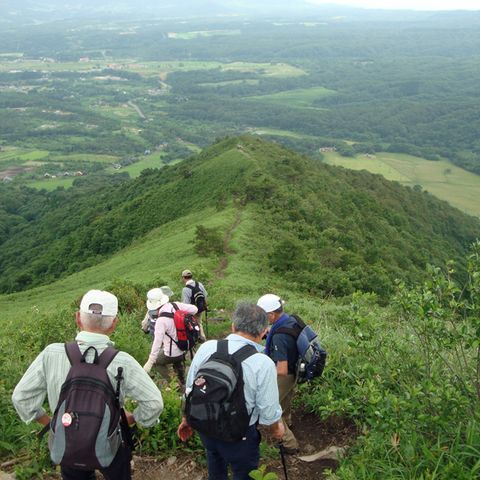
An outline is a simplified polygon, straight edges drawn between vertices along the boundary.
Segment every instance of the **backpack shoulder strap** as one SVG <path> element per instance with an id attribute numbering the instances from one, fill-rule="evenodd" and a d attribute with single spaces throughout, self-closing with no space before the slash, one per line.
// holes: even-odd
<path id="1" fill-rule="evenodd" d="M 252 345 L 247 344 L 242 347 L 238 350 L 232 355 L 239 364 L 240 364 L 245 360 L 256 353 L 258 353 L 254 346 Z"/>
<path id="2" fill-rule="evenodd" d="M 99 357 L 98 364 L 104 368 L 106 369 L 108 366 L 118 353 L 119 352 L 115 348 L 108 346 L 102 353 Z"/>
<path id="3" fill-rule="evenodd" d="M 290 315 L 290 318 L 292 318 L 296 321 L 295 325 L 285 327 L 281 327 L 276 330 L 274 334 L 280 333 L 284 333 L 289 335 L 291 336 L 296 340 L 299 336 L 301 332 L 305 327 L 306 326 L 302 319 L 299 317 L 295 315 Z"/>
<path id="4" fill-rule="evenodd" d="M 228 340 L 224 339 L 217 341 L 217 352 L 220 356 L 224 357 L 228 357 L 229 356 L 228 349 Z"/>
<path id="5" fill-rule="evenodd" d="M 172 312 L 162 312 L 160 316 L 159 314 L 159 318 L 161 317 L 172 318 L 173 320 L 174 316 L 174 313 Z M 171 302 L 171 304 L 173 308 L 175 311 L 179 310 L 179 309 L 178 305 L 174 302 Z"/>
<path id="6" fill-rule="evenodd" d="M 293 318 L 300 327 L 301 329 L 305 328 L 306 324 L 305 323 L 298 315 L 293 314 L 289 316 L 292 318 Z"/>
<path id="7" fill-rule="evenodd" d="M 77 364 L 81 363 L 83 356 L 77 343 L 78 342 L 69 342 L 64 344 L 65 348 L 66 354 L 71 365 Z"/>

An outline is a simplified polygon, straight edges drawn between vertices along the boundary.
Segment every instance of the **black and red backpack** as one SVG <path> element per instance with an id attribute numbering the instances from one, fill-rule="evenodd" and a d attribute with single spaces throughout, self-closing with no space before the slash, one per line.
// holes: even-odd
<path id="1" fill-rule="evenodd" d="M 170 339 L 170 340 L 176 344 L 179 349 L 186 352 L 189 351 L 191 352 L 198 341 L 200 333 L 200 328 L 195 316 L 183 310 L 179 309 L 178 305 L 174 301 L 171 304 L 175 311 L 174 313 L 168 312 L 162 312 L 161 316 L 173 319 L 175 325 L 177 336 L 177 340 L 166 334 Z"/>

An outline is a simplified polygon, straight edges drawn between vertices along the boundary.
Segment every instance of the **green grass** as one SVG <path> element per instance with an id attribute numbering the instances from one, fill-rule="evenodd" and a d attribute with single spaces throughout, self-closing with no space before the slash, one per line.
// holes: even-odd
<path id="1" fill-rule="evenodd" d="M 235 80 L 216 82 L 211 82 L 203 83 L 199 84 L 199 86 L 206 87 L 218 87 L 232 85 L 244 84 L 251 85 L 256 85 L 260 82 L 259 81 L 258 79 L 238 79 L 240 80 Z"/>
<path id="2" fill-rule="evenodd" d="M 114 163 L 118 161 L 118 157 L 111 155 L 107 155 L 91 153 L 65 154 L 55 154 L 51 153 L 48 159 L 53 162 L 72 162 L 83 161 L 105 163 Z"/>
<path id="3" fill-rule="evenodd" d="M 355 170 L 365 170 L 382 175 L 389 180 L 397 181 L 405 185 L 413 187 L 418 184 L 425 190 L 465 212 L 472 215 L 480 216 L 480 176 L 462 169 L 445 160 L 437 161 L 432 161 L 404 154 L 382 153 L 377 153 L 373 156 L 361 155 L 354 157 L 343 157 L 336 153 L 325 153 L 325 163 Z"/>
<path id="4" fill-rule="evenodd" d="M 311 87 L 313 88 L 297 89 L 277 93 L 258 96 L 245 97 L 248 101 L 252 100 L 275 104 L 288 105 L 292 107 L 307 108 L 313 108 L 313 102 L 318 99 L 327 95 L 330 95 L 336 93 L 333 91 L 323 87 Z"/>
<path id="5" fill-rule="evenodd" d="M 56 178 L 49 178 L 38 180 L 29 181 L 27 184 L 29 187 L 39 189 L 39 190 L 44 189 L 48 191 L 52 191 L 59 187 L 69 188 L 72 185 L 75 178 L 73 177 L 60 177 Z"/>
<path id="6" fill-rule="evenodd" d="M 210 210 L 195 214 L 170 223 L 151 232 L 145 237 L 126 248 L 110 259 L 52 284 L 33 289 L 26 292 L 0 296 L 0 309 L 2 313 L 1 332 L 4 321 L 34 312 L 49 313 L 69 304 L 91 288 L 104 288 L 115 279 L 128 280 L 133 282 L 153 285 L 154 279 L 161 278 L 164 283 L 169 284 L 177 295 L 181 292 L 180 272 L 187 267 L 195 271 L 207 269 L 213 271 L 218 261 L 207 259 L 200 259 L 194 252 L 192 243 L 198 218 L 202 219 L 201 223 L 209 228 L 214 227 L 226 230 L 233 222 L 235 211 L 232 207 L 219 212 Z"/>
<path id="7" fill-rule="evenodd" d="M 112 166 L 107 169 L 107 173 L 117 173 L 128 172 L 131 177 L 134 178 L 138 177 L 142 171 L 148 168 L 162 168 L 164 165 L 162 158 L 164 154 L 160 152 L 146 156 L 142 157 L 139 161 L 127 166 L 123 167 L 119 170 L 114 170 Z"/>
<path id="8" fill-rule="evenodd" d="M 286 130 L 277 129 L 271 128 L 259 128 L 257 129 L 252 129 L 249 133 L 257 135 L 264 135 L 275 136 L 288 137 L 298 139 L 314 138 L 314 137 Z"/>
<path id="9" fill-rule="evenodd" d="M 39 150 L 27 150 L 19 149 L 12 147 L 3 147 L 2 151 L 0 151 L 0 163 L 14 159 L 18 159 L 22 163 L 26 161 L 32 161 L 45 159 L 49 155 L 49 151 Z"/>

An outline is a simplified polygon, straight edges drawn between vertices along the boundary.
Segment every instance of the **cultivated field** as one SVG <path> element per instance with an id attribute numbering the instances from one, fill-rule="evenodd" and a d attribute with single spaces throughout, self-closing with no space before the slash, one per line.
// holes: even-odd
<path id="1" fill-rule="evenodd" d="M 323 87 L 313 87 L 311 88 L 290 90 L 283 92 L 258 96 L 251 96 L 246 98 L 250 101 L 251 100 L 284 105 L 288 105 L 292 107 L 309 108 L 313 108 L 313 102 L 319 98 L 328 95 L 334 94 L 334 91 Z"/>
<path id="2" fill-rule="evenodd" d="M 324 153 L 326 163 L 356 170 L 365 170 L 382 175 L 386 178 L 413 187 L 418 186 L 441 199 L 448 201 L 450 204 L 471 215 L 480 216 L 480 176 L 457 167 L 446 160 L 432 161 L 404 154 L 380 153 L 373 155 L 359 155 L 355 157 L 343 157 L 336 153 Z"/>

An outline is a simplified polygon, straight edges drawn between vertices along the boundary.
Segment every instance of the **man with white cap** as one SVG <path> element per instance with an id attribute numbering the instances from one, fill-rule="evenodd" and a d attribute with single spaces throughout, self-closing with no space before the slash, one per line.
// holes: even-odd
<path id="1" fill-rule="evenodd" d="M 146 305 L 149 312 L 156 311 L 156 320 L 154 328 L 154 338 L 149 357 L 144 366 L 144 370 L 149 373 L 154 365 L 165 381 L 169 381 L 170 377 L 168 366 L 171 364 L 178 378 L 182 392 L 185 384 L 185 352 L 180 349 L 177 344 L 178 341 L 177 332 L 173 318 L 175 311 L 175 307 L 169 301 L 169 296 L 164 293 L 166 287 L 151 289 L 147 294 L 147 300 Z M 197 314 L 197 306 L 190 304 L 175 302 L 177 309 L 181 310 L 193 315 Z"/>
<path id="2" fill-rule="evenodd" d="M 60 392 L 71 366 L 64 343 L 55 343 L 49 345 L 40 353 L 27 370 L 13 392 L 12 401 L 21 419 L 27 423 L 36 421 L 45 426 L 50 423 L 51 418 L 42 407 L 47 395 L 50 411 L 54 412 L 60 397 Z M 76 312 L 76 324 L 80 330 L 75 339 L 81 353 L 85 355 L 85 362 L 90 363 L 108 347 L 113 345 L 108 336 L 115 330 L 118 320 L 118 299 L 107 291 L 91 290 L 82 297 L 79 311 Z M 135 401 L 137 406 L 132 413 L 126 412 L 128 424 L 137 423 L 146 427 L 154 425 L 163 409 L 163 399 L 157 387 L 134 358 L 125 352 L 119 351 L 106 368 L 107 374 L 113 388 L 117 386 L 116 376 L 120 366 L 123 370 L 123 380 L 120 384 L 120 400 L 122 405 L 126 396 Z M 122 444 L 111 464 L 100 470 L 106 479 L 131 480 L 131 452 L 127 444 Z M 95 477 L 94 471 L 61 466 L 61 471 L 63 480 L 89 480 Z"/>
<path id="3" fill-rule="evenodd" d="M 295 339 L 292 335 L 282 332 L 283 329 L 287 330 L 295 326 L 296 320 L 284 312 L 283 308 L 284 302 L 279 296 L 272 294 L 266 294 L 258 299 L 257 305 L 263 309 L 267 314 L 269 322 L 272 326 L 267 336 L 265 352 L 276 364 L 280 402 L 283 413 L 282 418 L 285 429 L 285 434 L 283 440 L 284 449 L 285 453 L 293 454 L 298 453 L 299 449 L 298 441 L 289 427 L 291 424 L 291 406 L 294 390 L 296 383 L 296 366 L 298 359 L 298 352 Z"/>

